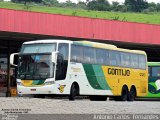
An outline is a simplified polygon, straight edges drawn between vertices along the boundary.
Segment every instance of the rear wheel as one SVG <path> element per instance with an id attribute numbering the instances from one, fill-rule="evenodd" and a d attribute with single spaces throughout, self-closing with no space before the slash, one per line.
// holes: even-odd
<path id="1" fill-rule="evenodd" d="M 124 86 L 122 87 L 121 96 L 118 96 L 114 97 L 116 101 L 126 101 L 128 97 L 128 90 L 127 86 Z"/>
<path id="2" fill-rule="evenodd" d="M 134 101 L 134 100 L 136 96 L 136 91 L 135 87 L 132 86 L 128 94 L 128 101 Z"/>
<path id="3" fill-rule="evenodd" d="M 126 86 L 123 86 L 120 98 L 122 102 L 123 101 L 126 101 L 128 97 L 128 90 Z"/>

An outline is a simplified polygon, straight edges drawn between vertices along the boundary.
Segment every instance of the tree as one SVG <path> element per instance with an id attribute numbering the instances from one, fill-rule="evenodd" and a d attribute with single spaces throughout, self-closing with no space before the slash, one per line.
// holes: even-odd
<path id="1" fill-rule="evenodd" d="M 119 2 L 117 2 L 113 1 L 111 6 L 111 10 L 115 11 L 119 11 Z"/>
<path id="2" fill-rule="evenodd" d="M 139 12 L 140 12 L 145 9 L 148 8 L 148 2 L 145 0 L 125 0 L 125 5 L 127 6 L 128 10 L 128 11 Z"/>
<path id="3" fill-rule="evenodd" d="M 59 2 L 56 0 L 42 0 L 43 4 L 49 6 L 57 5 Z"/>
<path id="4" fill-rule="evenodd" d="M 78 8 L 87 9 L 87 6 L 85 2 L 83 2 L 79 1 L 77 5 Z"/>
<path id="5" fill-rule="evenodd" d="M 23 2 L 27 3 L 28 2 L 32 2 L 39 3 L 43 1 L 41 0 L 10 0 L 13 2 L 19 2 L 19 3 Z"/>
<path id="6" fill-rule="evenodd" d="M 87 7 L 89 10 L 93 10 L 104 11 L 110 10 L 110 5 L 108 1 L 109 0 L 91 0 L 93 1 L 89 1 L 87 5 Z"/>
<path id="7" fill-rule="evenodd" d="M 160 3 L 157 3 L 156 8 L 157 12 L 160 12 Z"/>
<path id="8" fill-rule="evenodd" d="M 73 8 L 76 7 L 76 3 L 74 3 L 70 0 L 67 0 L 64 4 L 65 7 L 69 7 Z"/>

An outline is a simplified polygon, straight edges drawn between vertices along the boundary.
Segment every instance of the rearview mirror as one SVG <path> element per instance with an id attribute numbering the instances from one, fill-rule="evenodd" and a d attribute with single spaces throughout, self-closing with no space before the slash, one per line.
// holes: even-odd
<path id="1" fill-rule="evenodd" d="M 51 55 L 52 57 L 51 58 L 53 63 L 56 63 L 57 59 L 57 54 L 60 52 L 56 51 L 51 53 L 53 54 Z"/>
<path id="2" fill-rule="evenodd" d="M 18 57 L 19 53 L 14 53 L 10 55 L 10 64 L 17 67 L 17 65 L 15 63 L 14 65 L 15 59 L 16 54 Z"/>

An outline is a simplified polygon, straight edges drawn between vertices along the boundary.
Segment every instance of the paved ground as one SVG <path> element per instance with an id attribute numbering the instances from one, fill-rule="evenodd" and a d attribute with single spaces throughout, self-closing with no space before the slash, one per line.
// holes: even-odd
<path id="1" fill-rule="evenodd" d="M 21 111 L 23 111 L 25 109 L 29 111 L 28 113 L 35 114 L 117 114 L 115 113 L 122 114 L 142 114 L 140 113 L 147 114 L 159 114 L 160 112 L 160 101 L 141 101 L 127 102 L 107 101 L 90 101 L 87 99 L 83 99 L 72 101 L 67 100 L 69 99 L 59 99 L 47 98 L 43 99 L 37 98 L 17 97 L 18 98 L 11 97 L 13 98 L 0 97 L 0 114 L 4 113 L 5 110 L 12 109 L 18 109 Z"/>

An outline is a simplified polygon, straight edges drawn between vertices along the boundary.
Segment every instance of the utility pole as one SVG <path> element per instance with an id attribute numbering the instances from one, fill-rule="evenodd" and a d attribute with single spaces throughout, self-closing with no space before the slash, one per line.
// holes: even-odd
<path id="1" fill-rule="evenodd" d="M 8 39 L 8 49 L 7 62 L 7 89 L 6 96 L 9 97 L 11 96 L 10 91 L 10 41 Z"/>

